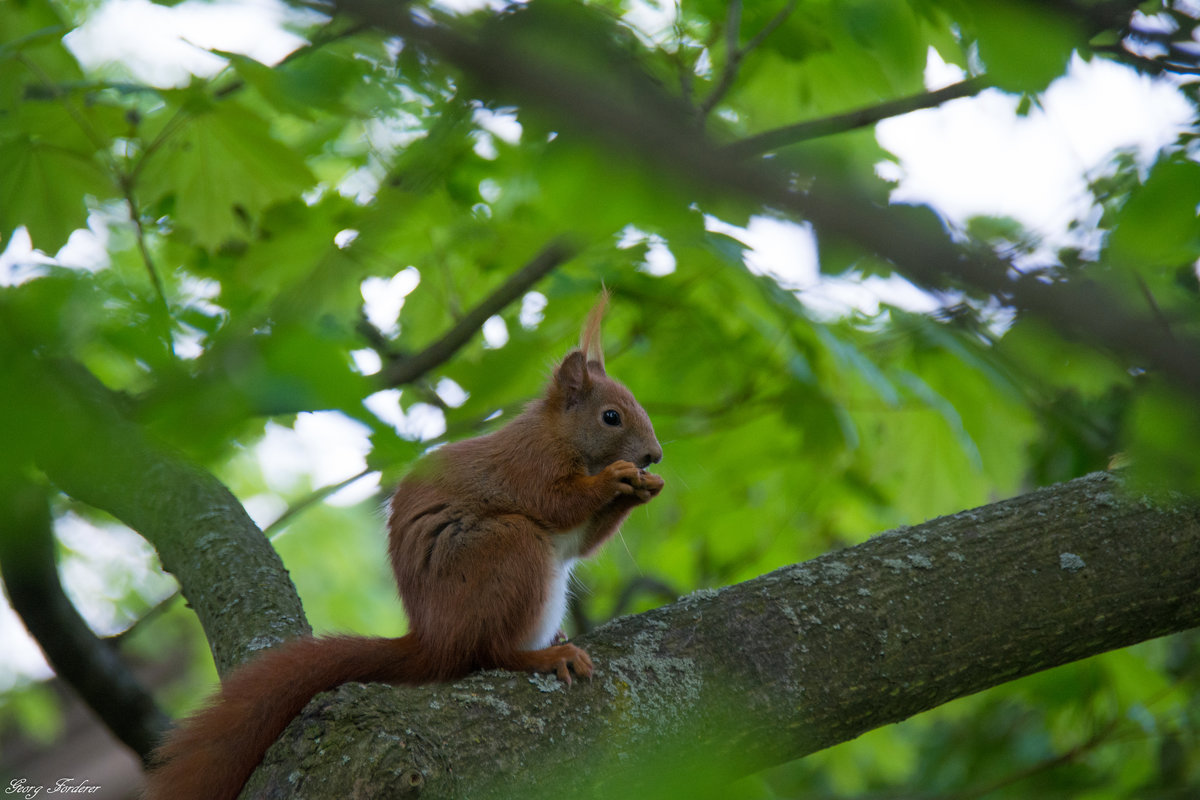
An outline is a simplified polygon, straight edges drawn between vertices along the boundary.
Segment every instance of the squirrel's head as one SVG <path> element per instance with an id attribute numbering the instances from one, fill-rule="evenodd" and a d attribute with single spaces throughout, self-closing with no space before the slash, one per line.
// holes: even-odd
<path id="1" fill-rule="evenodd" d="M 600 333 L 601 321 L 610 295 L 604 289 L 587 317 L 582 330 L 579 349 L 569 353 L 556 370 L 546 400 L 559 422 L 559 434 L 572 444 L 585 461 L 588 472 L 594 474 L 618 459 L 628 461 L 643 469 L 661 460 L 662 452 L 647 414 L 630 392 L 606 374 Z"/>
<path id="2" fill-rule="evenodd" d="M 648 416 L 629 390 L 607 375 L 601 361 L 588 359 L 581 349 L 568 354 L 556 370 L 546 400 L 558 419 L 560 435 L 572 443 L 583 458 L 589 473 L 595 474 L 614 461 L 625 460 L 643 468 L 660 461 L 663 454 Z"/>

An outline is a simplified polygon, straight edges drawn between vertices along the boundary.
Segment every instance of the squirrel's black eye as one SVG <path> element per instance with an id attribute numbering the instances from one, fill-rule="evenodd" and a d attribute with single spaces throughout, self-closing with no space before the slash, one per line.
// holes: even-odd
<path id="1" fill-rule="evenodd" d="M 618 411 L 611 409 L 607 409 L 602 414 L 602 419 L 604 423 L 610 426 L 619 426 L 621 423 L 621 416 Z"/>

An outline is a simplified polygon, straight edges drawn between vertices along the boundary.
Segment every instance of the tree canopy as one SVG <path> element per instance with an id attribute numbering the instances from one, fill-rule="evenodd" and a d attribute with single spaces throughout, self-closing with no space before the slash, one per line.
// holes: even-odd
<path id="1" fill-rule="evenodd" d="M 994 91 L 1020 98 L 1015 114 L 1028 114 L 1076 59 L 1122 64 L 1197 102 L 1196 10 L 1188 2 L 861 0 L 533 2 L 461 13 L 439 3 L 296 2 L 284 16 L 300 45 L 274 65 L 220 49 L 221 69 L 175 85 L 118 62 L 84 65 L 76 50 L 105 0 L 14 0 L 0 5 L 0 376 L 0 564 L 12 602 L 18 573 L 37 576 L 30 591 L 60 593 L 47 559 L 91 566 L 113 619 L 87 622 L 105 634 L 125 628 L 174 590 L 153 557 L 120 571 L 78 555 L 124 524 L 147 539 L 199 612 L 174 603 L 121 639 L 125 655 L 157 656 L 191 643 L 195 662 L 182 684 L 159 699 L 173 714 L 197 702 L 213 672 L 243 661 L 261 641 L 313 630 L 393 635 L 403 630 L 372 499 L 347 506 L 322 502 L 354 478 L 386 488 L 428 447 L 483 431 L 538 392 L 551 364 L 568 350 L 602 283 L 615 294 L 605 328 L 609 369 L 640 397 L 664 442 L 666 491 L 627 522 L 621 539 L 583 570 L 572 614 L 576 630 L 701 589 L 730 585 L 893 529 L 1123 464 L 1134 489 L 1157 501 L 1200 491 L 1200 186 L 1193 121 L 1150 158 L 1116 151 L 1089 181 L 1076 244 L 1046 243 L 1010 217 L 978 217 L 961 224 L 926 206 L 889 202 L 900 166 L 874 133 L 880 120 Z M 1200 787 L 1200 643 L 1186 633 L 1033 675 L 741 781 L 724 796 L 980 795 L 1186 796 Z M 922 309 L 884 303 L 831 311 L 772 269 L 748 245 L 747 229 L 770 223 L 814 236 L 821 281 L 900 278 L 925 294 Z M 293 466 L 305 429 L 336 424 L 364 461 L 332 478 Z M 233 621 L 208 617 L 199 593 L 223 593 L 231 563 L 265 577 L 242 591 Z M 45 698 L 24 684 L 3 695 L 0 720 L 30 727 L 47 718 Z M 930 56 L 961 70 L 962 81 L 931 90 L 925 84 Z"/>

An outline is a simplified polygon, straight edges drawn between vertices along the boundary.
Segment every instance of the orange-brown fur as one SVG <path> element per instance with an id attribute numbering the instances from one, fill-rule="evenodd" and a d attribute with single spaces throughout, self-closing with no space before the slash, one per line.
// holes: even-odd
<path id="1" fill-rule="evenodd" d="M 570 670 L 588 678 L 594 668 L 586 652 L 571 643 L 551 645 L 565 605 L 566 580 L 574 559 L 590 555 L 615 532 L 632 508 L 655 497 L 664 483 L 644 469 L 662 456 L 649 419 L 630 392 L 605 374 L 599 344 L 599 323 L 604 297 L 585 323 L 581 349 L 570 353 L 557 369 L 545 395 L 499 431 L 486 436 L 450 444 L 427 455 L 397 489 L 390 506 L 389 552 L 411 631 L 398 639 L 343 636 L 294 640 L 268 652 L 232 673 L 211 703 L 174 730 L 156 754 L 157 765 L 149 775 L 145 795 L 148 800 L 232 800 L 280 732 L 314 695 L 349 681 L 413 684 L 450 680 L 475 670 L 492 668 L 553 673 L 570 684 Z M 612 425 L 610 411 L 617 411 L 621 424 Z"/>

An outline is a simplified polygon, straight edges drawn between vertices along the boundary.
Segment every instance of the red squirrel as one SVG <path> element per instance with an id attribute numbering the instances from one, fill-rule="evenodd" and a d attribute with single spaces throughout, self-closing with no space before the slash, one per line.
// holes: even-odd
<path id="1" fill-rule="evenodd" d="M 662 452 L 648 416 L 630 392 L 605 373 L 599 326 L 608 297 L 604 293 L 585 321 L 579 350 L 571 351 L 557 368 L 544 394 L 498 432 L 446 445 L 425 455 L 398 487 L 389 505 L 389 554 L 409 623 L 409 634 L 398 638 L 339 636 L 293 639 L 238 668 L 226 680 L 210 704 L 173 729 L 156 752 L 143 796 L 149 800 L 234 800 L 272 742 L 315 695 L 349 681 L 418 684 L 452 680 L 484 668 L 553 673 L 570 685 L 571 673 L 590 678 L 594 667 L 587 653 L 572 643 L 553 644 L 566 609 L 568 579 L 576 559 L 588 556 L 613 535 L 632 509 L 658 495 L 665 482 L 644 468 L 661 460 Z"/>

